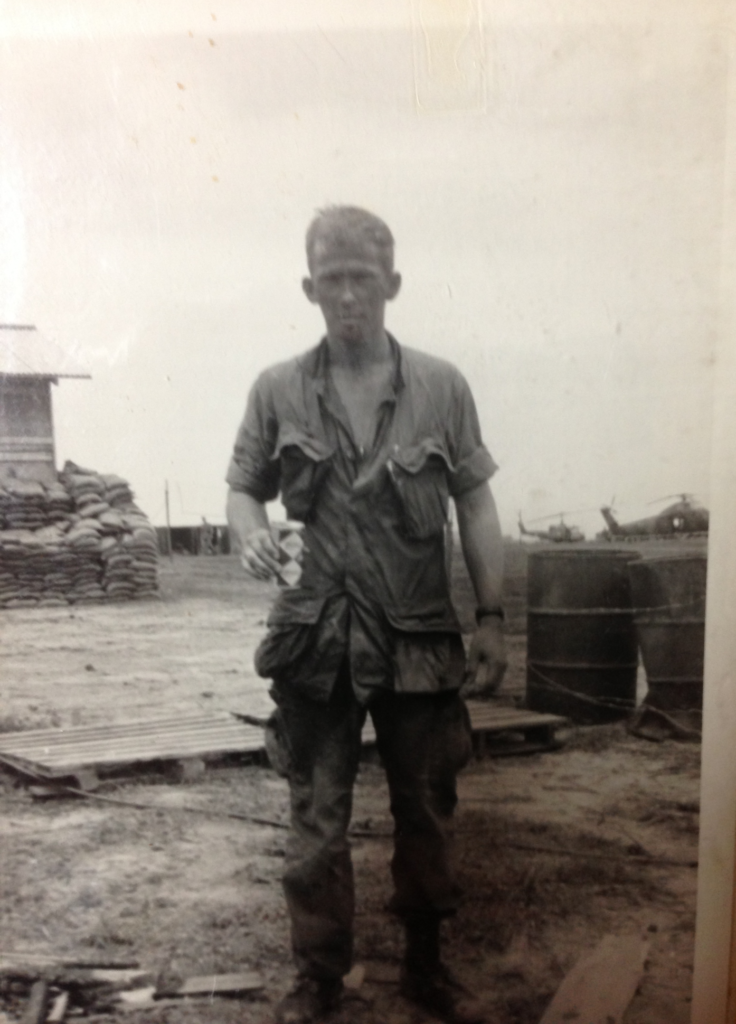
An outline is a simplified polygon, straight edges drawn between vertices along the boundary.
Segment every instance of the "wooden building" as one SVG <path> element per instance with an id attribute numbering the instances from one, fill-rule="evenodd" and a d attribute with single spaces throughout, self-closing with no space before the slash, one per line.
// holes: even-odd
<path id="1" fill-rule="evenodd" d="M 17 479 L 49 484 L 56 480 L 56 472 L 51 387 L 61 378 L 89 378 L 89 374 L 73 369 L 67 356 L 52 343 L 44 339 L 33 325 L 0 324 L 0 484 Z"/>

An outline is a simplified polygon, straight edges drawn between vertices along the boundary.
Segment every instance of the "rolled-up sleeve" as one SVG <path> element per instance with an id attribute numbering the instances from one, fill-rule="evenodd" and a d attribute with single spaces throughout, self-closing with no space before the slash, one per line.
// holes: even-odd
<path id="1" fill-rule="evenodd" d="M 453 498 L 458 497 L 490 479 L 498 467 L 482 440 L 476 406 L 466 379 L 456 371 L 450 395 L 450 406 L 446 442 L 453 463 L 448 478 L 449 491 Z"/>
<path id="2" fill-rule="evenodd" d="M 238 430 L 226 476 L 226 480 L 232 490 L 247 493 L 260 502 L 272 501 L 278 496 L 280 481 L 278 460 L 273 459 L 278 427 L 273 405 L 272 394 L 268 371 L 257 379 L 250 392 L 244 416 Z"/>

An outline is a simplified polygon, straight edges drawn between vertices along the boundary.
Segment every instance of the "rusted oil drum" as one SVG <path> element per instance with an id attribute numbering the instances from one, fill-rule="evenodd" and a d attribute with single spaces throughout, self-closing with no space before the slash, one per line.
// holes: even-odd
<path id="1" fill-rule="evenodd" d="M 707 557 L 705 552 L 689 552 L 643 558 L 629 566 L 636 625 L 648 686 L 645 703 L 668 713 L 674 712 L 677 719 L 691 715 L 691 724 L 696 725 L 702 711 Z"/>
<path id="2" fill-rule="evenodd" d="M 639 556 L 638 552 L 607 548 L 536 550 L 529 555 L 528 572 L 527 704 L 530 709 L 564 715 L 576 722 L 589 724 L 613 721 L 630 713 L 635 707 L 638 653 L 628 565 Z"/>

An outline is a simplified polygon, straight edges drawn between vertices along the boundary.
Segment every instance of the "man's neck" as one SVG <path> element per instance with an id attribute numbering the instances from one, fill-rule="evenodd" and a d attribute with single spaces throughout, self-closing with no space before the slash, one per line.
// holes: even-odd
<path id="1" fill-rule="evenodd" d="M 330 358 L 330 364 L 332 368 L 345 373 L 360 373 L 387 363 L 391 361 L 391 347 L 386 331 L 381 329 L 375 336 L 358 340 L 349 340 L 331 337 L 328 332 L 327 341 Z"/>

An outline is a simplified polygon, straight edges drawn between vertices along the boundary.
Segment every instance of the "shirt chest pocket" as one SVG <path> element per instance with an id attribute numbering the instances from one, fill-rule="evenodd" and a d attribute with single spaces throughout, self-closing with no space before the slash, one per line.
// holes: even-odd
<path id="1" fill-rule="evenodd" d="M 388 473 L 401 510 L 404 533 L 409 539 L 424 540 L 443 532 L 448 517 L 449 499 L 448 478 L 449 460 L 441 445 L 428 439 L 416 445 L 403 447 L 395 446 L 387 462 Z"/>
<path id="2" fill-rule="evenodd" d="M 326 444 L 297 427 L 287 424 L 280 429 L 273 458 L 279 462 L 281 496 L 288 518 L 306 522 L 313 511 L 316 499 L 330 469 L 333 452 Z"/>

